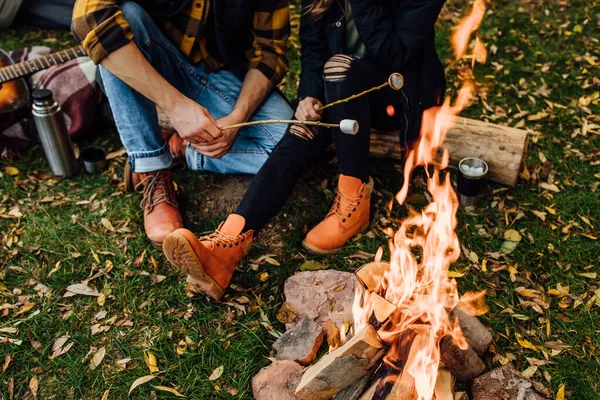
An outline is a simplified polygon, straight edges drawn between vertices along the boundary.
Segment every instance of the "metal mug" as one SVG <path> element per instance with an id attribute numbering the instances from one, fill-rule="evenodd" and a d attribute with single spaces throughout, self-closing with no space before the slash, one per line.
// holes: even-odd
<path id="1" fill-rule="evenodd" d="M 458 166 L 458 194 L 460 206 L 474 206 L 478 203 L 480 192 L 489 169 L 486 162 L 478 158 L 472 157 L 461 159 Z"/>
<path id="2" fill-rule="evenodd" d="M 88 147 L 81 152 L 80 157 L 83 163 L 85 171 L 89 174 L 93 174 L 98 173 L 105 169 L 107 165 L 106 154 L 106 150 L 101 147 Z"/>

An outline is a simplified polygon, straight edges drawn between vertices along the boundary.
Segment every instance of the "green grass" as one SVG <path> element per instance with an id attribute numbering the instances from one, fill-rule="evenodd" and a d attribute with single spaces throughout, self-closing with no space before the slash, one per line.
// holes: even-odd
<path id="1" fill-rule="evenodd" d="M 17 335 L 0 334 L 24 341 L 21 345 L 1 344 L 0 361 L 9 355 L 9 368 L 0 375 L 0 397 L 7 397 L 9 379 L 14 383 L 15 399 L 27 394 L 32 377 L 39 378 L 39 398 L 100 398 L 107 389 L 111 399 L 125 398 L 133 380 L 150 373 L 143 357 L 148 350 L 156 356 L 161 374 L 135 390 L 131 397 L 149 398 L 154 390 L 161 399 L 169 395 L 152 388 L 151 384 L 173 387 L 192 399 L 251 398 L 250 378 L 267 364 L 274 338 L 265 325 L 280 332 L 285 328 L 275 318 L 282 299 L 283 282 L 310 256 L 300 248 L 303 232 L 327 212 L 331 200 L 320 184 L 326 178 L 332 191 L 337 166 L 326 160 L 308 172 L 288 205 L 270 226 L 240 268 L 224 305 L 186 297 L 184 277 L 170 269 L 161 254 L 150 247 L 144 237 L 137 196 L 122 191 L 122 159 L 113 160 L 104 174 L 60 181 L 51 178 L 39 145 L 34 147 L 18 162 L 0 161 L 0 215 L 18 206 L 23 218 L 0 218 L 1 327 L 19 327 Z M 536 2 L 493 1 L 479 33 L 491 51 L 486 65 L 474 68 L 480 96 L 464 115 L 530 130 L 531 136 L 528 159 L 529 180 L 521 180 L 514 189 L 489 184 L 482 206 L 474 211 L 460 210 L 458 235 L 462 245 L 479 256 L 476 264 L 462 256 L 453 268 L 466 273 L 458 279 L 459 291 L 487 289 L 491 311 L 481 319 L 493 329 L 497 356 L 486 360 L 492 368 L 508 357 L 521 372 L 534 363 L 541 364 L 531 378 L 554 393 L 564 384 L 568 399 L 597 399 L 600 392 L 600 299 L 600 280 L 577 275 L 584 272 L 599 272 L 600 242 L 584 235 L 600 237 L 599 184 L 600 179 L 598 109 L 600 45 L 597 35 L 600 4 L 588 1 Z M 374 238 L 363 237 L 337 254 L 318 259 L 335 269 L 354 270 L 361 262 L 349 256 L 360 250 L 371 253 L 388 242 L 380 231 L 386 203 L 402 184 L 398 164 L 385 160 L 373 160 L 372 170 L 377 190 L 372 217 Z M 219 185 L 223 177 L 185 172 L 176 173 L 186 223 L 197 233 L 213 230 L 225 214 L 203 209 L 208 187 Z M 58 48 L 73 45 L 69 34 L 21 27 L 1 33 L 0 47 L 9 50 L 27 44 L 47 43 Z M 448 30 L 467 9 L 463 0 L 448 3 L 439 24 L 438 49 L 449 62 Z M 115 130 L 99 121 L 90 137 L 79 140 L 79 147 L 97 143 L 114 151 L 121 147 Z M 66 288 L 103 271 L 107 272 L 88 283 L 106 296 L 102 306 L 94 296 L 63 297 Z M 505 229 L 518 229 L 524 236 L 513 254 L 496 260 L 492 257 L 502 244 Z M 293 73 L 286 78 L 283 90 L 291 96 L 298 79 L 298 40 L 294 39 L 290 56 Z M 54 340 L 67 333 L 74 346 L 66 353 L 50 361 Z M 532 299 L 518 295 L 518 287 L 539 290 L 547 306 L 534 311 Z M 544 157 L 551 163 L 550 179 L 561 191 L 553 194 L 538 186 L 549 179 L 541 169 Z M 90 351 L 104 347 L 107 353 L 99 367 L 89 371 Z M 261 263 L 255 271 L 248 261 L 270 253 L 282 266 Z M 558 284 L 569 287 L 569 294 L 562 300 L 547 292 Z M 553 355 L 549 347 L 558 340 L 571 347 Z M 518 345 L 517 333 L 537 347 L 538 351 Z M 211 382 L 207 379 L 218 366 L 224 366 L 223 376 Z M 456 69 L 448 72 L 450 93 L 455 90 Z M 425 189 L 420 177 L 410 191 L 419 195 Z M 111 329 L 92 335 L 91 326 L 99 323 Z M 179 341 L 191 343 L 181 355 L 176 351 Z M 36 303 L 32 310 L 16 315 L 25 303 Z M 50 293 L 40 298 L 38 282 L 49 288 Z M 246 295 L 251 304 L 239 305 L 234 299 Z M 118 367 L 115 360 L 130 359 L 125 370 Z M 19 174 L 11 177 L 6 171 L 7 166 L 17 167 Z M 548 114 L 539 120 L 527 118 L 543 110 Z M 101 222 L 106 217 L 116 231 L 108 231 Z M 398 206 L 391 217 L 400 217 L 406 212 Z M 531 211 L 547 212 L 544 222 Z M 530 114 L 515 117 L 523 110 Z"/>

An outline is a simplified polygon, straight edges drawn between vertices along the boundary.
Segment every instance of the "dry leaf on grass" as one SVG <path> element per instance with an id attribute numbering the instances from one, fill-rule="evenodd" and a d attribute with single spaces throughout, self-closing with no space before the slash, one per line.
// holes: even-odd
<path id="1" fill-rule="evenodd" d="M 151 373 L 155 373 L 159 371 L 159 369 L 157 366 L 157 360 L 154 354 L 148 351 L 148 352 L 144 353 L 144 360 L 149 369 Z"/>
<path id="2" fill-rule="evenodd" d="M 79 295 L 96 296 L 97 298 L 101 294 L 96 290 L 83 283 L 78 283 L 80 284 L 75 284 L 71 285 L 66 288 L 67 292 L 65 293 L 63 297 L 71 297 L 75 295 Z"/>
<path id="3" fill-rule="evenodd" d="M 12 166 L 7 166 L 5 169 L 6 173 L 10 176 L 15 176 L 19 174 L 19 170 L 16 168 Z"/>
<path id="4" fill-rule="evenodd" d="M 187 397 L 183 395 L 176 390 L 172 388 L 164 386 L 156 386 L 152 385 L 152 387 L 158 390 L 170 393 L 176 396 L 176 397 L 180 397 L 184 398 Z"/>
<path id="5" fill-rule="evenodd" d="M 73 346 L 74 342 L 67 343 L 70 337 L 67 333 L 57 339 L 52 346 L 52 353 L 49 357 L 50 361 L 51 360 L 69 351 L 72 346 Z"/>
<path id="6" fill-rule="evenodd" d="M 222 375 L 224 371 L 224 366 L 219 366 L 213 371 L 208 379 L 211 381 L 213 381 L 220 378 Z"/>
<path id="7" fill-rule="evenodd" d="M 102 361 L 105 355 L 106 351 L 105 347 L 103 347 L 94 353 L 94 354 L 90 362 L 90 369 L 92 370 L 98 367 Z"/>
<path id="8" fill-rule="evenodd" d="M 33 376 L 30 381 L 29 383 L 29 387 L 31 391 L 34 398 L 37 398 L 37 394 L 39 389 L 39 380 L 37 376 Z"/>
<path id="9" fill-rule="evenodd" d="M 559 388 L 557 392 L 556 399 L 557 400 L 565 400 L 565 384 L 562 384 Z"/>
<path id="10" fill-rule="evenodd" d="M 155 378 L 155 375 L 146 375 L 135 380 L 131 386 L 129 392 L 130 395 L 132 391 L 139 386 L 150 381 Z"/>

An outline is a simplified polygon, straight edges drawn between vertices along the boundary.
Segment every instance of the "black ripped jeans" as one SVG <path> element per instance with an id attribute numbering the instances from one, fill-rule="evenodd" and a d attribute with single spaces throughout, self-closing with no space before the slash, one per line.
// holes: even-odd
<path id="1" fill-rule="evenodd" d="M 338 128 L 326 129 L 312 127 L 309 132 L 305 126 L 291 126 L 254 179 L 237 209 L 236 213 L 244 217 L 246 221 L 245 230 L 260 230 L 285 204 L 292 192 L 295 185 L 301 176 L 333 142 L 338 156 L 340 174 L 356 177 L 364 182 L 368 181 L 368 162 L 371 128 L 406 131 L 406 118 L 404 112 L 407 100 L 403 92 L 387 87 L 345 103 L 326 109 L 322 118 L 323 122 L 338 123 L 343 119 L 353 119 L 358 121 L 360 129 L 356 135 L 343 134 Z M 329 60 L 324 69 L 325 101 L 329 103 L 363 91 L 386 82 L 389 76 L 367 60 L 337 54 Z"/>

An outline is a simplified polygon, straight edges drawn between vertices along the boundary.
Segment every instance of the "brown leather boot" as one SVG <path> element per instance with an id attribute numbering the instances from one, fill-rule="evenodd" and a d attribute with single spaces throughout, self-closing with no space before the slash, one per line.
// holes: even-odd
<path id="1" fill-rule="evenodd" d="M 165 169 L 153 172 L 139 174 L 140 181 L 136 186 L 136 191 L 143 192 L 143 198 L 140 204 L 144 212 L 144 224 L 146 234 L 153 246 L 160 250 L 166 236 L 183 227 L 182 219 L 177 205 L 173 183 L 169 169 Z"/>
<path id="2" fill-rule="evenodd" d="M 365 184 L 360 179 L 340 174 L 337 196 L 331 209 L 323 221 L 313 228 L 307 235 L 303 243 L 303 247 L 316 254 L 328 254 L 338 250 L 351 238 L 357 233 L 368 227 L 370 215 L 370 199 L 373 188 L 373 180 L 369 177 L 369 182 Z"/>
<path id="3" fill-rule="evenodd" d="M 184 156 L 187 143 L 177 135 L 174 131 L 162 130 L 162 138 L 168 142 L 170 152 L 174 159 L 176 160 Z M 130 193 L 134 192 L 136 187 L 141 180 L 139 173 L 136 173 L 131 169 L 129 157 L 128 156 L 124 170 L 124 183 L 126 192 Z M 176 164 L 174 161 L 174 167 Z"/>
<path id="4" fill-rule="evenodd" d="M 187 282 L 192 291 L 205 293 L 217 301 L 224 295 L 224 289 L 228 286 L 239 261 L 251 250 L 253 230 L 242 233 L 246 221 L 241 215 L 231 214 L 219 227 L 214 233 L 198 239 L 193 233 L 185 229 L 179 229 L 168 236 L 164 241 L 163 250 L 168 261 L 175 267 L 187 274 Z"/>

